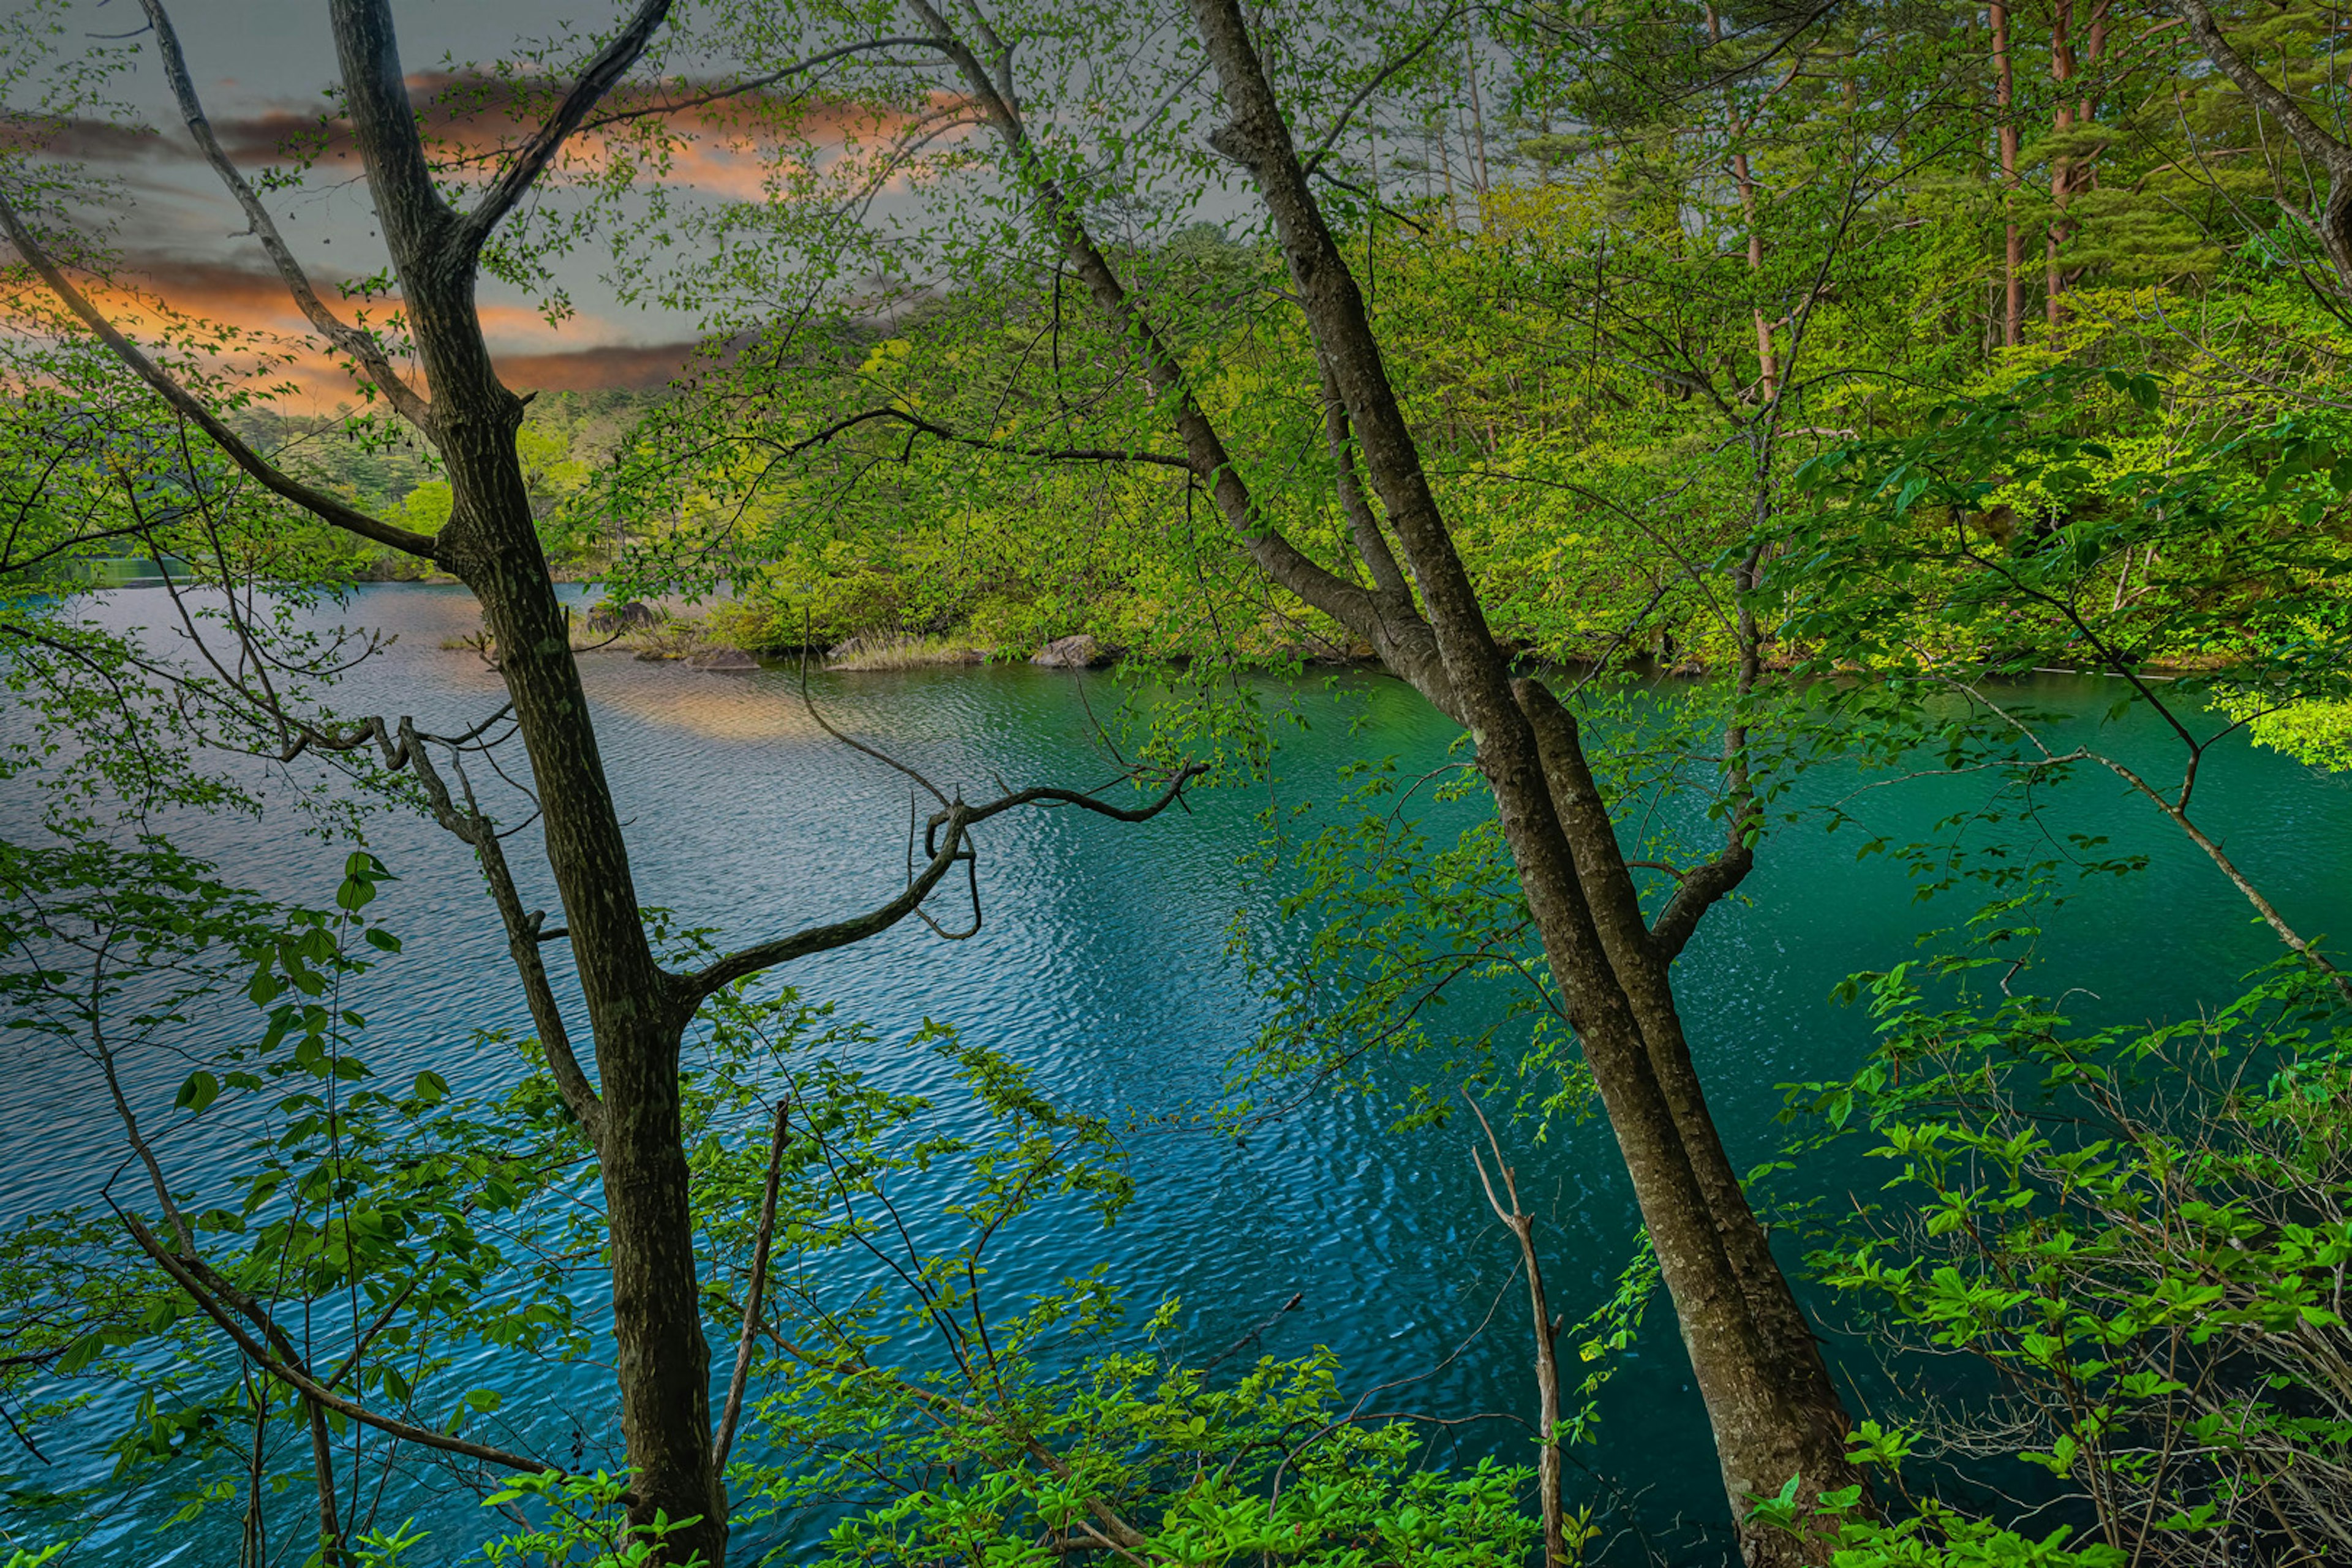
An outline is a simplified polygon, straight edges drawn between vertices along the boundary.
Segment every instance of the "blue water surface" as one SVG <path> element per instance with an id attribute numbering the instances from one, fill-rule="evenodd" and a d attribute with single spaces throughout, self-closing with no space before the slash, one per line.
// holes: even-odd
<path id="1" fill-rule="evenodd" d="M 782 979 L 877 1032 L 873 1068 L 909 1086 L 940 1088 L 937 1066 L 908 1042 L 930 1019 L 1029 1065 L 1058 1097 L 1125 1123 L 1139 1199 L 1108 1232 L 1073 1205 L 1017 1231 L 997 1257 L 1001 1289 L 1043 1285 L 1100 1262 L 1142 1308 L 1177 1296 L 1184 1344 L 1213 1355 L 1274 1317 L 1245 1354 L 1336 1351 L 1351 1391 L 1416 1377 L 1381 1404 L 1440 1415 L 1532 1412 L 1528 1327 L 1514 1298 L 1478 1335 L 1516 1260 L 1477 1184 L 1463 1125 L 1391 1131 L 1391 1104 L 1322 1093 L 1237 1139 L 1197 1125 L 1269 1010 L 1226 948 L 1241 909 L 1278 953 L 1305 941 L 1312 916 L 1281 921 L 1274 886 L 1246 876 L 1266 807 L 1334 799 L 1342 763 L 1392 754 L 1408 775 L 1445 761 L 1454 729 L 1385 677 L 1267 682 L 1261 698 L 1289 711 L 1272 781 L 1212 791 L 1140 827 L 1068 812 L 1017 812 L 983 830 L 981 933 L 945 943 L 918 924 L 795 965 Z M 908 801 L 905 780 L 831 739 L 804 711 L 793 669 L 713 675 L 608 650 L 581 657 L 643 901 L 745 941 L 862 911 L 903 885 Z M 1806 777 L 1790 805 L 1845 801 L 1863 826 L 1828 835 L 1818 814 L 1775 832 L 1740 899 L 1712 912 L 1675 973 L 1686 1019 L 1725 1139 L 1743 1166 L 1782 1148 L 1780 1083 L 1851 1072 L 1870 1049 L 1868 1017 L 1829 999 L 1841 976 L 1908 957 L 1913 936 L 1963 911 L 1916 901 L 1899 869 L 1854 851 L 1870 832 L 1914 839 L 1992 787 L 1979 775 L 1874 787 L 1835 766 Z M 2051 831 L 2106 835 L 2112 851 L 2151 857 L 2143 875 L 2085 884 L 2051 923 L 2045 969 L 2109 1018 L 2167 1017 L 2216 1000 L 2276 949 L 2235 890 L 2155 812 L 2105 776 L 2081 776 L 2050 802 Z M 466 850 L 426 821 L 392 812 L 369 820 L 369 845 L 396 875 L 374 911 L 408 946 L 357 984 L 371 1062 L 384 1072 L 434 1068 L 463 1089 L 504 1080 L 512 1058 L 475 1044 L 478 1030 L 528 1027 L 497 923 Z M 1096 783 L 1109 772 L 1094 721 L 1120 700 L 1107 678 L 1018 667 L 817 675 L 812 689 L 834 723 L 978 799 L 1009 784 Z M 1600 1444 L 1578 1451 L 1579 1485 L 1620 1523 L 1701 1555 L 1725 1516 L 1702 1412 L 1662 1302 L 1604 1395 Z M 2199 814 L 2306 935 L 2347 927 L 2352 785 L 2232 739 L 2208 762 Z M 0 1124 L 21 1131 L 0 1152 L 0 1218 L 88 1201 L 122 1162 L 122 1139 L 85 1062 L 16 1040 L 0 1047 Z M 1510 1131 L 1558 1309 L 1575 1321 L 1606 1298 L 1635 1240 L 1636 1217 L 1607 1128 L 1598 1121 Z M 394 584 L 359 589 L 335 616 L 399 634 L 338 689 L 337 706 L 463 730 L 500 701 L 498 677 L 472 653 L 442 646 L 478 625 L 463 589 Z M 179 824 L 182 843 L 261 892 L 319 907 L 331 898 L 343 853 L 280 803 L 263 813 Z M 501 1362 L 486 1353 L 478 1374 L 503 1390 L 505 1431 L 555 1447 L 586 1432 L 585 1463 L 620 1466 L 610 1374 L 598 1365 Z M 169 1477 L 90 1514 L 77 1563 L 234 1562 L 236 1505 L 167 1530 Z M 2074 728 L 2152 769 L 2168 765 L 2168 734 L 2144 710 L 2107 719 L 2105 683 L 2053 677 L 2031 697 L 2084 715 Z M 21 1455 L 0 1468 L 51 1489 L 104 1477 L 116 1405 L 51 1432 L 47 1468 Z M 453 1547 L 485 1529 L 470 1496 L 425 1488 L 393 1495 L 382 1523 L 412 1514 Z M 183 1168 L 232 1157 L 240 1129 L 197 1121 L 165 1135 Z M 1503 1422 L 1445 1431 L 1463 1454 L 1531 1458 L 1523 1433 Z M 251 1031 L 252 1014 L 231 1000 L 179 1042 L 194 1049 Z M 143 1105 L 167 1107 L 185 1062 L 157 1057 L 131 1087 Z M 528 900 L 556 907 L 529 835 L 511 846 Z M 160 593 L 122 590 L 102 612 L 123 625 L 161 617 Z M 1875 1398 L 1874 1347 L 1832 1334 L 1832 1352 Z M 1830 1165 L 1800 1173 L 1806 1191 L 1866 1188 L 1880 1173 Z M 0 803 L 0 831 L 31 831 L 32 801 Z M 783 1542 L 776 1524 L 735 1548 L 740 1562 Z M 58 1523 L 26 1515 L 8 1527 L 35 1539 Z"/>

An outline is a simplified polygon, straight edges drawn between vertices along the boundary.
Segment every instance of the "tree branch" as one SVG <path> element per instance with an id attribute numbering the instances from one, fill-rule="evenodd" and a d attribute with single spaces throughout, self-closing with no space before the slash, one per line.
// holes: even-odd
<path id="1" fill-rule="evenodd" d="M 375 519 L 284 473 L 248 446 L 117 329 L 66 276 L 61 268 L 34 237 L 5 189 L 0 189 L 0 229 L 52 292 L 128 367 L 156 392 L 168 405 L 195 425 L 236 464 L 273 493 L 302 508 L 321 521 L 368 541 L 438 563 L 435 539 Z"/>
<path id="2" fill-rule="evenodd" d="M 394 371 L 373 336 L 340 320 L 317 294 L 304 270 L 282 239 L 271 216 L 219 143 L 189 75 L 178 37 L 162 0 L 140 0 L 156 37 L 164 72 L 187 128 L 205 158 L 236 200 L 299 308 L 318 330 L 356 360 L 394 408 L 429 439 L 438 444 L 430 405 Z"/>
<path id="3" fill-rule="evenodd" d="M 2192 38 L 2209 59 L 2259 109 L 2277 120 L 2305 154 L 2325 166 L 2339 182 L 2352 172 L 2352 149 L 2322 128 L 2284 91 L 2269 81 L 2224 37 L 2205 0 L 2171 0 Z"/>
<path id="4" fill-rule="evenodd" d="M 2171 0 L 2194 42 L 2218 69 L 2261 111 L 2277 120 L 2303 153 L 2328 171 L 2329 189 L 2315 215 L 2296 215 L 2314 228 L 2345 289 L 2352 290 L 2352 147 L 2326 132 L 2288 93 L 2268 81 L 2223 36 L 2204 0 Z M 2282 199 L 2281 205 L 2292 213 L 2294 209 Z"/>
<path id="5" fill-rule="evenodd" d="M 1252 493 L 1215 428 L 1193 395 L 1173 351 L 1131 297 L 1089 234 L 1068 195 L 1037 160 L 1009 96 L 982 61 L 952 31 L 930 0 L 902 0 L 914 20 L 931 30 L 937 47 L 951 61 L 1008 152 L 1014 177 L 1034 194 L 1039 227 L 1060 249 L 1104 318 L 1125 337 L 1141 362 L 1147 383 L 1168 404 L 1192 471 L 1204 485 L 1243 547 L 1275 583 L 1373 645 L 1387 665 L 1449 715 L 1459 716 L 1449 679 L 1424 626 L 1390 626 L 1370 593 L 1328 570 L 1297 549 L 1257 510 Z"/>
<path id="6" fill-rule="evenodd" d="M 814 434 L 784 447 L 780 457 L 790 458 L 828 442 L 849 430 L 876 421 L 896 421 L 914 432 L 978 449 L 1050 461 L 1089 462 L 1133 462 L 1192 471 L 1192 460 L 1182 457 L 1129 449 L 1092 447 L 1024 447 L 968 435 L 929 420 L 907 410 L 892 406 L 877 406 L 838 420 Z"/>
<path id="7" fill-rule="evenodd" d="M 570 135 L 643 53 L 669 13 L 670 0 L 644 0 L 624 28 L 583 70 L 547 121 L 528 141 L 476 207 L 463 217 L 457 233 L 461 252 L 470 262 L 495 228 L 545 171 Z"/>
<path id="8" fill-rule="evenodd" d="M 603 114 L 584 123 L 583 129 L 593 130 L 635 120 L 673 115 L 761 89 L 791 77 L 857 53 L 893 47 L 938 47 L 938 39 L 926 37 L 889 37 L 857 41 L 824 52 L 772 71 L 681 100 L 663 101 Z"/>
<path id="9" fill-rule="evenodd" d="M 1310 176 L 1315 175 L 1356 111 L 1383 82 L 1427 52 L 1466 7 L 1455 5 L 1444 14 L 1418 45 L 1381 67 L 1349 100 L 1329 130 L 1302 163 L 1302 172 Z"/>
<path id="10" fill-rule="evenodd" d="M 225 1331 L 248 1359 L 317 1405 L 405 1441 L 472 1458 L 526 1474 L 562 1473 L 559 1468 L 538 1460 L 413 1425 L 373 1412 L 339 1394 L 301 1370 L 282 1361 L 249 1334 L 198 1280 L 189 1263 L 164 1248 L 135 1215 L 122 1215 L 134 1239 L 191 1300 Z"/>
<path id="11" fill-rule="evenodd" d="M 761 1206 L 755 1237 L 754 1252 L 735 1361 L 714 1442 L 712 1469 L 723 1476 L 741 1414 L 768 1268 L 780 1184 L 782 1165 L 788 1137 L 789 1095 L 776 1109 Z"/>
<path id="12" fill-rule="evenodd" d="M 697 1003 L 728 984 L 773 966 L 858 942 L 886 931 L 917 910 L 963 852 L 963 831 L 970 819 L 970 809 L 959 803 L 947 813 L 945 840 L 924 868 L 898 897 L 866 913 L 846 921 L 809 928 L 785 937 L 743 949 L 681 979 L 682 991 L 689 1003 Z"/>
<path id="13" fill-rule="evenodd" d="M 954 864 L 970 854 L 964 839 L 970 826 L 1009 810 L 1030 805 L 1070 805 L 1123 823 L 1148 821 L 1179 798 L 1187 783 L 1207 771 L 1205 764 L 1192 763 L 1179 770 L 1157 801 L 1139 808 L 1121 808 L 1085 793 L 1045 785 L 1015 792 L 975 806 L 958 800 L 928 820 L 925 847 L 931 858 L 897 898 L 852 920 L 815 927 L 741 950 L 678 980 L 688 1001 L 696 1003 L 727 984 L 778 964 L 849 944 L 880 933 L 917 911 Z"/>
<path id="14" fill-rule="evenodd" d="M 510 959 L 519 973 L 550 1069 L 562 1098 L 595 1147 L 602 1151 L 604 1111 L 603 1100 L 583 1069 L 572 1048 L 539 949 L 541 937 L 538 918 L 526 913 L 493 823 L 477 808 L 469 784 L 464 808 L 457 806 L 410 720 L 404 718 L 399 725 L 399 757 L 423 784 L 434 816 L 443 827 L 473 847 L 506 931 Z"/>

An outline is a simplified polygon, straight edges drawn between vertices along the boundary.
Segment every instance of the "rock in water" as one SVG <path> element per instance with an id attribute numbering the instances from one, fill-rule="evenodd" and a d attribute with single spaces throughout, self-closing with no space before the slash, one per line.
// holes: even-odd
<path id="1" fill-rule="evenodd" d="M 1076 634 L 1050 641 L 1031 658 L 1032 665 L 1053 668 L 1094 668 L 1108 666 L 1116 660 L 1116 651 L 1104 647 L 1091 635 Z"/>
<path id="2" fill-rule="evenodd" d="M 616 605 L 606 604 L 597 605 L 587 614 L 586 627 L 593 634 L 605 634 L 650 628 L 657 623 L 659 617 L 652 608 L 639 602 L 628 601 Z"/>
<path id="3" fill-rule="evenodd" d="M 688 657 L 685 662 L 691 668 L 716 673 L 751 673 L 761 668 L 753 657 L 740 649 L 714 647 L 702 650 Z"/>

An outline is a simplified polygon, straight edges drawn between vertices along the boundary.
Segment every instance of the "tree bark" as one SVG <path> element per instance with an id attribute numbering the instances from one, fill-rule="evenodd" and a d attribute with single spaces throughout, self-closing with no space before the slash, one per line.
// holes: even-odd
<path id="1" fill-rule="evenodd" d="M 604 1106 L 599 1145 L 610 1249 L 615 1363 L 635 1522 L 694 1521 L 668 1536 L 665 1553 L 724 1564 L 727 1508 L 723 1485 L 712 1464 L 709 1351 L 703 1332 L 677 1068 L 683 1029 L 690 1015 L 655 957 L 642 921 L 626 846 L 560 605 L 532 519 L 515 441 L 523 405 L 497 377 L 473 300 L 481 233 L 446 204 L 436 188 L 404 84 L 388 0 L 334 0 L 331 12 L 347 108 L 431 394 L 432 417 L 454 501 L 435 553 L 480 600 L 539 795 L 547 858 L 558 889 L 590 1020 Z"/>
<path id="2" fill-rule="evenodd" d="M 2073 192 L 2071 161 L 2061 153 L 2053 152 L 2050 170 L 2051 195 L 2054 215 L 2045 232 L 2046 291 L 2045 310 L 2047 325 L 2054 331 L 2063 323 L 2063 314 L 2062 297 L 2063 287 L 2059 253 L 2071 232 L 2063 216 Z M 2053 82 L 2063 90 L 2053 111 L 2053 131 L 2062 137 L 2073 122 L 2072 110 L 2063 96 L 2063 87 L 2074 75 L 2075 61 L 2070 36 L 2074 0 L 2058 0 L 2053 6 L 2051 47 Z"/>
<path id="3" fill-rule="evenodd" d="M 1999 158 L 2008 218 L 2005 226 L 2003 346 L 2014 349 L 2021 342 L 2022 295 L 2022 235 L 2014 209 L 2019 187 L 2019 132 L 2013 119 L 2014 86 L 2009 29 L 2009 7 L 2000 0 L 1993 0 L 1989 10 L 1996 82 Z"/>

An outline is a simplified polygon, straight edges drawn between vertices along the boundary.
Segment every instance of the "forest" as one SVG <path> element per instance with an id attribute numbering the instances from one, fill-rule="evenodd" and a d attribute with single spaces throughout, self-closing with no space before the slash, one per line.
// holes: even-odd
<path id="1" fill-rule="evenodd" d="M 1345 1568 L 2136 1568 L 2352 1563 L 2352 22 L 2318 0 L 546 0 L 485 9 L 372 0 L 13 0 L 0 28 L 0 1551 L 8 1564 Z"/>

